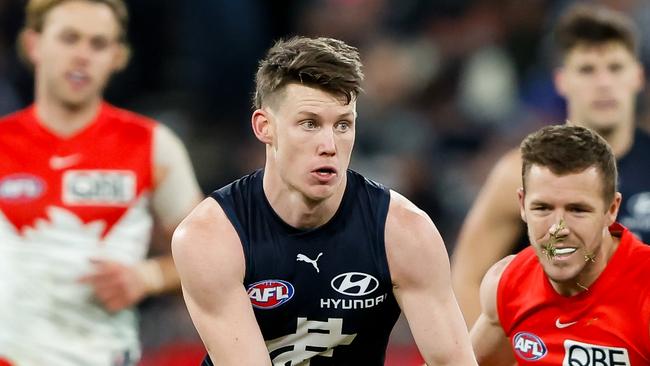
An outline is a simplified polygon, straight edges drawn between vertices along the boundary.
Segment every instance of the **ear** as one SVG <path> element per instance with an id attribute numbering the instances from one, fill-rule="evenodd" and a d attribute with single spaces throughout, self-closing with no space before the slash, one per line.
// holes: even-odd
<path id="1" fill-rule="evenodd" d="M 272 144 L 273 140 L 273 133 L 270 118 L 269 112 L 262 109 L 258 109 L 253 112 L 251 119 L 251 123 L 253 131 L 257 139 L 263 143 L 268 145 Z"/>
<path id="2" fill-rule="evenodd" d="M 563 97 L 567 96 L 566 95 L 566 75 L 564 70 L 563 67 L 557 67 L 554 71 L 553 75 L 555 88 L 559 95 Z"/>
<path id="3" fill-rule="evenodd" d="M 42 34 L 31 29 L 27 29 L 20 33 L 19 40 L 20 46 L 26 58 L 32 65 L 36 65 L 40 62 L 40 58 L 39 41 Z"/>
<path id="4" fill-rule="evenodd" d="M 131 54 L 131 50 L 129 46 L 125 44 L 119 44 L 117 53 L 113 61 L 113 68 L 114 72 L 119 72 L 126 68 L 130 59 Z"/>
<path id="5" fill-rule="evenodd" d="M 613 224 L 616 220 L 617 216 L 620 206 L 622 200 L 622 196 L 620 192 L 616 192 L 614 198 L 610 204 L 610 205 L 606 213 L 607 219 L 607 226 L 609 226 Z"/>
<path id="6" fill-rule="evenodd" d="M 517 191 L 518 200 L 520 212 L 520 215 L 523 221 L 527 223 L 527 221 L 525 213 L 525 191 L 523 187 L 519 187 Z"/>

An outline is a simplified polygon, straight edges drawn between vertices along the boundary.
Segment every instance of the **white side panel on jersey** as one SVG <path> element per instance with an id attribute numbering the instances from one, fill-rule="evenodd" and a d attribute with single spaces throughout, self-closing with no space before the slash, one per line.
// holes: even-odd
<path id="1" fill-rule="evenodd" d="M 137 359 L 139 355 L 139 345 L 136 316 L 132 310 L 127 310 L 112 314 L 105 311 L 94 298 L 90 286 L 78 283 L 79 277 L 92 272 L 91 258 L 113 260 L 130 265 L 143 259 L 147 252 L 153 220 L 148 211 L 148 197 L 144 194 L 111 229 L 102 240 L 102 234 L 106 225 L 103 221 L 84 223 L 73 212 L 61 207 L 47 207 L 48 220 L 41 219 L 31 228 L 27 228 L 21 236 L 0 211 L 0 312 L 0 354 L 6 355 L 20 366 L 54 365 L 61 366 L 102 366 L 128 363 L 115 363 L 122 359 Z"/>

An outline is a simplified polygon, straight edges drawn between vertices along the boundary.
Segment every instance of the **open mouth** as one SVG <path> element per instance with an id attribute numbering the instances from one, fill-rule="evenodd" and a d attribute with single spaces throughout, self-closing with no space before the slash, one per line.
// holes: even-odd
<path id="1" fill-rule="evenodd" d="M 70 71 L 72 72 L 67 72 L 65 75 L 66 80 L 68 80 L 73 85 L 77 87 L 81 87 L 88 84 L 90 81 L 90 77 L 85 73 L 77 71 Z"/>
<path id="2" fill-rule="evenodd" d="M 569 257 L 576 252 L 578 248 L 570 247 L 563 247 L 559 248 L 555 247 L 554 249 L 553 247 L 554 256 L 553 254 L 552 259 L 561 260 L 565 259 Z"/>
<path id="3" fill-rule="evenodd" d="M 337 176 L 337 170 L 333 167 L 327 166 L 323 166 L 312 171 L 312 175 L 321 183 L 327 183 L 329 182 Z"/>

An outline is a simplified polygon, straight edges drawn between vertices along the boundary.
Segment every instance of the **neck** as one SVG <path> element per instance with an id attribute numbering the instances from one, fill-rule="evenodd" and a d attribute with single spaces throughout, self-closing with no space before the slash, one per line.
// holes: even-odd
<path id="1" fill-rule="evenodd" d="M 267 160 L 264 174 L 263 185 L 265 195 L 272 208 L 279 217 L 286 223 L 294 228 L 303 229 L 311 229 L 319 227 L 328 222 L 335 214 L 341 203 L 347 182 L 345 177 L 332 196 L 326 198 L 321 200 L 314 200 L 307 197 L 300 191 L 283 180 L 272 167 L 270 167 Z"/>
<path id="2" fill-rule="evenodd" d="M 76 105 L 66 104 L 59 101 L 53 101 L 49 98 L 37 98 L 35 104 L 37 117 L 40 123 L 55 134 L 62 137 L 68 137 L 78 132 L 91 123 L 97 114 L 101 104 L 101 99 L 97 98 L 91 102 L 80 105 Z"/>
<path id="3" fill-rule="evenodd" d="M 614 154 L 617 159 L 625 155 L 631 148 L 633 144 L 634 140 L 634 124 L 628 123 L 617 128 L 607 131 L 601 132 L 601 134 L 610 145 Z"/>
<path id="4" fill-rule="evenodd" d="M 609 143 L 616 158 L 619 158 L 625 155 L 631 148 L 633 144 L 635 127 L 634 119 L 632 116 L 623 123 L 617 123 L 614 127 L 606 129 L 594 129 Z M 570 121 L 580 121 L 580 117 L 572 118 L 571 116 Z"/>

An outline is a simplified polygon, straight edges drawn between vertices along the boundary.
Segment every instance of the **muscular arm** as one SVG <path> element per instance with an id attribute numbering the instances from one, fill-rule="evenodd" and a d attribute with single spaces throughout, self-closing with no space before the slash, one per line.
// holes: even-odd
<path id="1" fill-rule="evenodd" d="M 256 321 L 249 298 L 243 285 L 245 270 L 245 261 L 240 239 L 218 203 L 209 197 L 201 203 L 179 226 L 173 236 L 172 245 L 174 260 L 181 278 L 184 298 L 193 321 L 215 365 L 270 365 L 270 361 L 264 341 Z"/>
<path id="2" fill-rule="evenodd" d="M 159 283 L 150 283 L 147 295 L 177 290 L 180 288 L 180 282 L 171 255 L 170 245 L 173 232 L 181 221 L 202 199 L 203 195 L 200 189 L 187 151 L 181 140 L 170 130 L 165 125 L 158 125 L 155 131 L 154 140 L 154 190 L 152 194 L 151 208 L 156 219 L 159 239 L 156 252 L 157 256 L 142 263 L 139 268 L 140 272 L 146 280 Z M 159 279 L 153 278 L 156 264 L 159 268 Z"/>
<path id="3" fill-rule="evenodd" d="M 492 265 L 505 256 L 510 254 L 516 243 L 517 238 L 522 234 L 522 224 L 517 203 L 516 192 L 521 185 L 521 159 L 518 151 L 513 150 L 502 158 L 493 169 L 484 186 L 464 222 L 452 258 L 452 284 L 468 328 L 475 322 L 480 312 L 479 289 L 483 276 Z"/>
<path id="4" fill-rule="evenodd" d="M 477 365 L 472 353 L 468 334 L 464 326 L 461 314 L 451 289 L 448 258 L 442 239 L 434 225 L 427 215 L 399 194 L 392 192 L 386 227 L 386 248 L 389 267 L 393 284 L 393 292 L 408 322 L 417 345 L 428 365 Z"/>
<path id="5" fill-rule="evenodd" d="M 483 366 L 514 365 L 516 362 L 508 339 L 501 326 L 498 315 L 497 306 L 497 287 L 503 271 L 514 256 L 509 256 L 494 264 L 486 274 L 480 287 L 480 299 L 482 311 L 478 319 L 472 328 L 470 334 L 473 348 L 480 365 Z"/>

